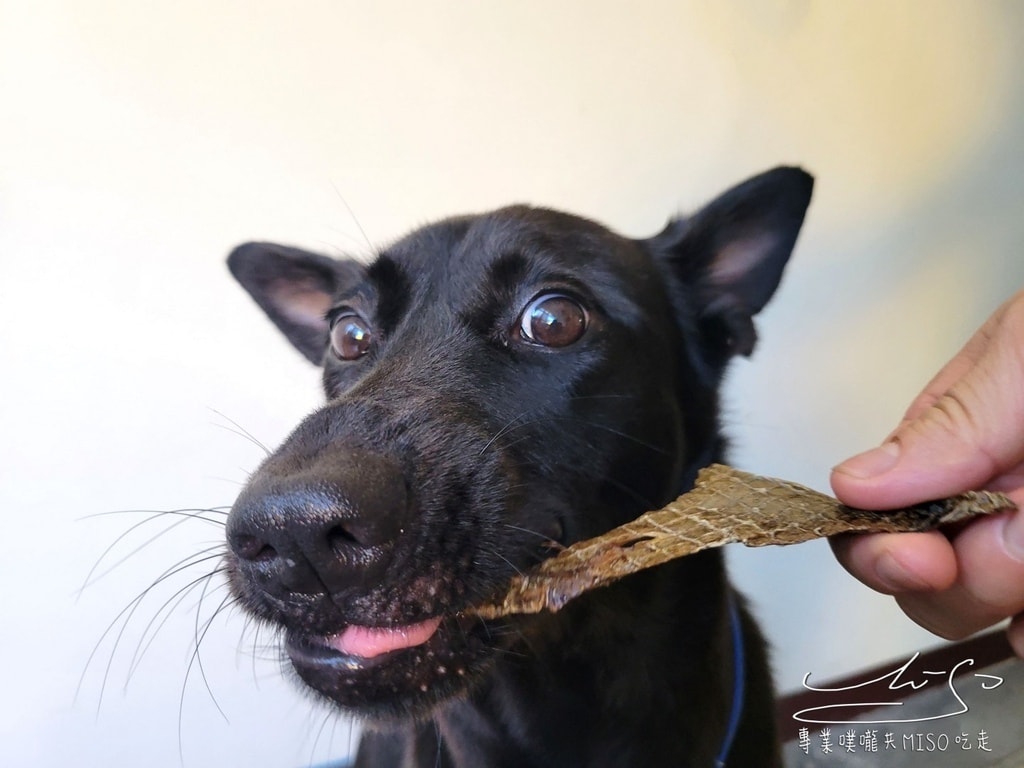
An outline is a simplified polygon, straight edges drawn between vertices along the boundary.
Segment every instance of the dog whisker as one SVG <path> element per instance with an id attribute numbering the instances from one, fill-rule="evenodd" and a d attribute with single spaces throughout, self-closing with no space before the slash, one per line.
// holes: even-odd
<path id="1" fill-rule="evenodd" d="M 120 510 L 87 516 L 91 518 L 114 515 L 137 514 L 145 515 L 145 519 L 133 524 L 105 549 L 90 570 L 78 592 L 79 596 L 85 590 L 126 562 L 130 558 L 180 526 L 191 521 L 200 522 L 223 528 L 227 513 L 224 507 L 186 508 L 167 510 Z M 105 665 L 97 701 L 97 712 L 101 706 L 119 650 L 137 613 L 156 588 L 175 577 L 223 556 L 224 544 L 218 544 L 194 553 L 172 565 L 157 576 L 148 587 L 134 596 L 108 625 L 94 646 L 85 664 L 77 685 L 75 697 L 79 697 L 87 675 L 106 640 L 112 636 L 112 645 Z M 153 614 L 142 630 L 133 653 L 128 661 L 124 684 L 126 687 L 165 623 L 193 589 L 221 573 L 221 569 L 213 569 L 174 591 Z M 110 555 L 133 533 L 155 522 L 172 521 L 158 532 L 133 548 L 104 570 L 98 572 Z"/>
<path id="2" fill-rule="evenodd" d="M 518 428 L 535 424 L 543 419 L 531 418 L 529 412 L 523 412 L 511 419 L 497 431 L 483 447 L 480 451 L 480 455 L 487 451 L 494 443 L 507 433 Z M 571 399 L 572 403 L 592 400 L 636 400 L 636 394 L 619 394 L 609 393 L 607 394 L 575 395 Z"/>
<path id="3" fill-rule="evenodd" d="M 363 228 L 359 219 L 355 214 L 347 200 L 335 184 L 331 183 L 337 196 L 340 201 L 345 208 L 354 224 L 355 224 L 370 252 L 374 252 L 376 249 L 374 245 Z"/>
<path id="4" fill-rule="evenodd" d="M 272 452 L 266 445 L 238 423 L 238 422 L 219 411 L 211 408 L 210 410 L 215 414 L 230 423 L 234 429 L 221 424 L 214 424 L 219 428 L 223 429 L 246 439 L 251 443 L 262 450 L 265 455 L 269 456 Z"/>
<path id="5" fill-rule="evenodd" d="M 527 418 L 528 414 L 521 413 L 509 421 L 498 430 L 479 451 L 478 455 L 482 455 L 504 435 L 520 426 L 522 419 Z"/>
<path id="6" fill-rule="evenodd" d="M 500 438 L 519 430 L 550 421 L 565 421 L 608 432 L 661 455 L 671 455 L 671 451 L 663 446 L 659 446 L 632 434 L 599 422 L 584 419 L 574 414 L 551 414 L 524 421 L 510 422 L 491 438 L 481 451 L 481 455 L 487 449 L 493 446 Z M 516 440 L 502 442 L 502 447 L 506 449 L 524 440 L 532 439 L 533 435 L 527 435 Z M 586 396 L 596 398 L 597 396 Z"/>
<path id="7" fill-rule="evenodd" d="M 571 402 L 579 402 L 593 400 L 637 400 L 637 395 L 629 393 L 615 394 L 617 393 L 605 393 L 603 394 L 575 395 L 571 398 Z"/>
<path id="8" fill-rule="evenodd" d="M 664 447 L 656 445 L 637 436 L 598 422 L 583 419 L 574 415 L 569 416 L 556 416 L 552 418 L 555 420 L 569 420 L 593 428 L 605 431 L 632 442 L 644 448 L 663 455 L 670 455 L 673 453 Z"/>
<path id="9" fill-rule="evenodd" d="M 260 654 L 259 647 L 259 634 L 264 624 L 251 615 L 243 612 L 243 621 L 236 648 L 236 663 L 247 654 L 243 650 L 247 636 L 251 637 L 252 650 L 248 652 L 249 662 L 251 666 L 251 675 L 254 681 L 258 681 L 257 658 Z"/>
<path id="10" fill-rule="evenodd" d="M 211 579 L 225 572 L 225 568 L 218 568 L 192 583 L 188 588 L 182 589 L 172 595 L 154 614 L 141 633 L 136 649 L 129 663 L 127 678 L 125 682 L 126 686 L 140 663 L 162 628 L 188 596 L 204 579 Z M 190 565 L 197 565 L 209 560 L 218 560 L 222 558 L 222 553 L 218 546 L 216 555 L 212 555 L 194 560 Z"/>
<path id="11" fill-rule="evenodd" d="M 83 519 L 99 518 L 114 515 L 139 514 L 148 515 L 145 519 L 132 525 L 118 536 L 100 555 L 75 594 L 80 595 L 85 589 L 106 576 L 136 554 L 180 526 L 188 522 L 197 520 L 221 527 L 225 526 L 225 520 L 210 519 L 205 514 L 220 514 L 226 518 L 226 508 L 186 508 L 170 510 L 121 510 L 99 513 L 87 516 Z M 169 517 L 179 517 L 175 521 L 130 551 L 98 575 L 96 573 L 106 558 L 132 533 L 152 523 Z"/>
<path id="12" fill-rule="evenodd" d="M 322 717 L 322 721 L 316 732 L 309 754 L 309 764 L 311 768 L 314 764 L 316 752 L 320 742 L 329 724 L 333 722 L 336 724 L 336 719 L 333 712 L 325 712 Z"/>
<path id="13" fill-rule="evenodd" d="M 183 734 L 184 706 L 188 682 L 194 664 L 198 665 L 205 688 L 212 702 L 226 724 L 230 722 L 220 705 L 210 686 L 201 657 L 201 645 L 212 623 L 224 608 L 236 599 L 233 595 L 228 594 L 217 607 L 209 618 L 204 622 L 200 632 L 199 609 L 196 613 L 196 629 L 194 649 L 186 668 L 179 696 L 178 717 L 178 741 L 179 757 L 184 755 L 184 738 Z M 209 577 L 207 577 L 200 599 L 201 606 L 206 587 L 209 583 Z"/>
<path id="14" fill-rule="evenodd" d="M 503 561 L 511 567 L 518 575 L 523 576 L 523 571 L 510 560 L 499 552 L 495 550 L 491 550 L 490 553 L 493 556 Z"/>
<path id="15" fill-rule="evenodd" d="M 97 701 L 97 712 L 101 706 L 105 691 L 117 653 L 125 634 L 136 612 L 155 587 L 167 580 L 194 567 L 206 558 L 194 554 L 182 560 L 166 570 L 153 581 L 150 586 L 140 592 L 114 617 L 95 644 L 86 662 L 76 688 L 75 699 L 79 696 L 87 673 L 107 637 L 120 625 L 115 637 L 105 668 Z M 199 584 L 210 578 L 211 574 L 205 572 L 204 575 L 189 582 L 172 594 L 168 601 L 172 601 L 181 593 L 186 593 Z"/>
<path id="16" fill-rule="evenodd" d="M 527 528 L 509 523 L 504 523 L 503 526 L 509 529 L 518 531 L 540 539 L 546 542 L 552 541 L 550 536 L 540 532 Z"/>

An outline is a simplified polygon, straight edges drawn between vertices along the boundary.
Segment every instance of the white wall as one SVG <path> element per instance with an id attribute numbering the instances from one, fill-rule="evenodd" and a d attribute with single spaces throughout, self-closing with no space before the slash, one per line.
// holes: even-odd
<path id="1" fill-rule="evenodd" d="M 227 505 L 262 453 L 231 425 L 233 421 L 271 446 L 319 399 L 316 373 L 284 344 L 227 275 L 222 257 L 238 241 L 264 237 L 332 251 L 368 252 L 360 227 L 377 243 L 434 217 L 516 201 L 562 206 L 639 236 L 744 176 L 781 162 L 803 164 L 819 177 L 809 221 L 780 294 L 763 316 L 761 348 L 729 379 L 728 418 L 737 465 L 826 488 L 830 465 L 882 438 L 923 383 L 1000 301 L 1024 283 L 1023 12 L 1017 3 L 766 0 L 715 3 L 499 2 L 76 2 L 0 0 L 0 520 L 3 527 L 0 741 L 8 765 L 299 766 L 345 753 L 351 733 L 281 680 L 273 652 L 236 612 L 216 621 L 202 641 L 202 661 L 217 711 L 195 665 L 187 674 L 199 592 L 186 597 L 164 625 L 145 628 L 188 577 L 179 573 L 137 610 L 119 647 L 103 631 L 122 607 L 169 566 L 218 540 L 214 526 L 182 525 L 77 595 L 90 567 L 137 516 L 88 517 L 109 511 Z M 829 677 L 934 641 L 837 568 L 823 544 L 731 554 L 773 640 L 781 688 L 794 688 L 805 671 Z M 113 565 L 147 540 L 146 527 L 119 544 L 103 563 Z M 157 636 L 126 684 L 135 649 Z M 217 587 L 204 599 L 204 617 L 225 597 Z"/>

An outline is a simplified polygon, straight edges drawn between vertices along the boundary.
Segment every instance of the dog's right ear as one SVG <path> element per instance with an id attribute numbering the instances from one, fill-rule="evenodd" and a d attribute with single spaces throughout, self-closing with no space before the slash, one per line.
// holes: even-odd
<path id="1" fill-rule="evenodd" d="M 753 177 L 720 195 L 690 217 L 674 219 L 660 234 L 645 241 L 659 260 L 668 265 L 670 275 L 686 293 L 685 303 L 695 311 L 697 324 L 705 343 L 705 352 L 714 366 L 720 368 L 733 355 L 751 355 L 756 339 L 753 318 L 764 306 L 776 290 L 801 228 L 813 189 L 813 178 L 800 168 L 779 167 Z"/>
<path id="2" fill-rule="evenodd" d="M 329 342 L 329 329 L 326 317 L 339 286 L 357 279 L 364 269 L 357 262 L 349 260 L 342 261 L 299 249 L 270 243 L 252 242 L 237 246 L 226 260 L 232 274 L 294 346 L 314 364 L 320 365 Z"/>

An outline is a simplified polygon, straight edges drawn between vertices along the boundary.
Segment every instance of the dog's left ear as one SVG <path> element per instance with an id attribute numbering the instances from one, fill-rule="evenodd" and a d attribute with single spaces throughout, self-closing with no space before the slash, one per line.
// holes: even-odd
<path id="1" fill-rule="evenodd" d="M 228 267 L 233 275 L 292 344 L 312 363 L 320 365 L 328 345 L 329 328 L 325 315 L 330 308 L 333 296 L 340 286 L 353 282 L 361 277 L 364 268 L 351 259 L 338 260 L 296 248 L 267 242 L 249 242 L 235 248 L 228 257 Z"/>
<path id="2" fill-rule="evenodd" d="M 680 301 L 696 304 L 696 318 L 709 352 L 716 362 L 723 363 L 732 355 L 750 355 L 757 339 L 752 317 L 770 300 L 777 287 L 800 230 L 813 188 L 813 178 L 799 168 L 779 167 L 756 176 L 722 194 L 692 216 L 671 221 L 664 231 L 645 242 L 657 257 L 665 261 L 685 292 Z"/>

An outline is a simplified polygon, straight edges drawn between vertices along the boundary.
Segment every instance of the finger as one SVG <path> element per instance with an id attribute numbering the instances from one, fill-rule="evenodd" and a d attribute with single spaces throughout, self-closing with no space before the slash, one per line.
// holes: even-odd
<path id="1" fill-rule="evenodd" d="M 848 459 L 833 470 L 831 481 L 837 497 L 854 506 L 876 509 L 903 505 L 979 487 L 1024 458 L 1024 388 L 1019 385 L 1024 378 L 1024 292 L 1005 305 L 936 377 L 908 410 L 908 416 L 881 446 Z"/>
<path id="2" fill-rule="evenodd" d="M 835 468 L 830 478 L 836 495 L 847 504 L 870 509 L 892 508 L 977 488 L 1006 471 L 1024 459 L 1024 388 L 1019 384 L 1024 378 L 1023 353 L 1014 352 L 1012 363 L 987 355 L 947 392 L 917 418 L 902 424 L 886 444 L 849 459 Z"/>
<path id="3" fill-rule="evenodd" d="M 954 584 L 957 574 L 957 560 L 952 544 L 940 532 L 889 534 L 850 534 L 833 537 L 830 541 L 835 556 L 848 572 L 871 588 L 886 594 L 898 594 L 911 591 L 934 592 L 948 589 Z"/>
<path id="4" fill-rule="evenodd" d="M 976 366 L 990 346 L 1005 313 L 1005 304 L 978 330 L 957 354 L 934 376 L 910 405 L 901 421 L 901 425 L 919 417 L 953 387 L 954 384 L 964 378 L 972 368 Z"/>
<path id="5" fill-rule="evenodd" d="M 925 412 L 931 408 L 978 364 L 978 358 L 966 347 L 944 366 L 912 402 L 897 427 L 886 439 L 891 439 L 907 424 L 923 416 Z"/>
<path id="6" fill-rule="evenodd" d="M 950 588 L 937 592 L 904 592 L 896 595 L 899 605 L 914 621 L 938 635 L 951 639 L 958 639 L 1024 611 L 1024 514 L 1012 513 L 978 520 L 959 533 L 954 542 L 958 568 L 956 580 Z"/>

